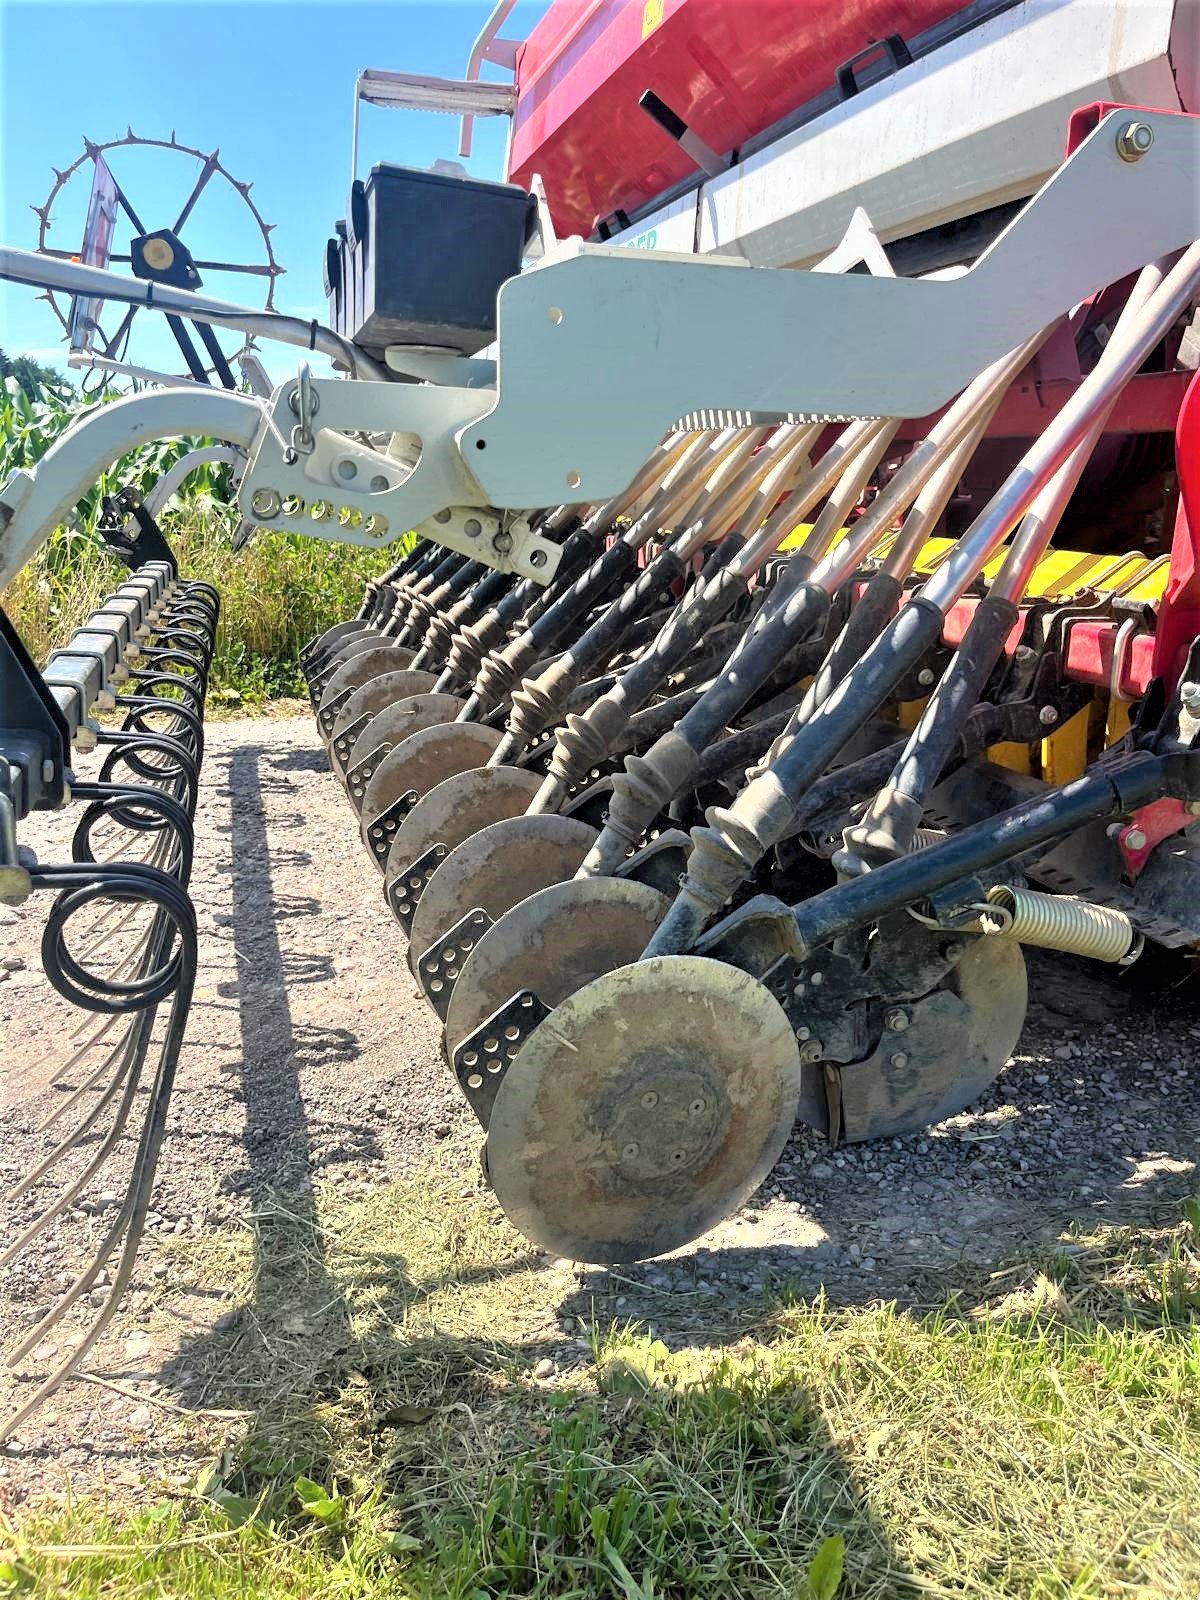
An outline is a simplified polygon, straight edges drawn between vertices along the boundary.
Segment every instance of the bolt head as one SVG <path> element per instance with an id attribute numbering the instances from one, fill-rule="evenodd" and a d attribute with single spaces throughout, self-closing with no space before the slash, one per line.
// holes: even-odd
<path id="1" fill-rule="evenodd" d="M 1190 715 L 1200 717 L 1200 683 L 1188 681 L 1180 684 L 1180 697 L 1184 707 Z"/>
<path id="2" fill-rule="evenodd" d="M 1052 706 L 1047 705 L 1041 708 L 1039 712 L 1039 720 L 1042 725 L 1049 726 L 1055 724 L 1059 719 L 1059 712 Z"/>
<path id="3" fill-rule="evenodd" d="M 908 1055 L 904 1052 L 898 1052 L 892 1054 L 889 1059 L 892 1067 L 900 1071 L 907 1066 L 909 1061 Z"/>
<path id="4" fill-rule="evenodd" d="M 904 1009 L 896 1007 L 888 1010 L 885 1016 L 885 1024 L 888 1030 L 894 1032 L 903 1032 L 909 1025 L 909 1016 Z"/>
<path id="5" fill-rule="evenodd" d="M 935 678 L 935 674 L 932 669 L 924 668 L 917 673 L 917 683 L 923 687 L 927 687 L 933 684 Z"/>
<path id="6" fill-rule="evenodd" d="M 1200 800 L 1194 800 L 1186 803 L 1184 809 L 1188 815 L 1200 817 Z"/>
<path id="7" fill-rule="evenodd" d="M 1141 829 L 1133 828 L 1124 833 L 1124 844 L 1131 850 L 1140 850 L 1146 847 L 1147 837 Z"/>
<path id="8" fill-rule="evenodd" d="M 255 489 L 251 497 L 251 509 L 255 517 L 262 521 L 270 521 L 278 516 L 282 506 L 282 499 L 277 491 L 267 488 Z"/>
<path id="9" fill-rule="evenodd" d="M 1116 149 L 1122 160 L 1132 163 L 1138 161 L 1147 154 L 1154 142 L 1154 130 L 1147 124 L 1135 120 L 1122 125 L 1116 136 Z"/>

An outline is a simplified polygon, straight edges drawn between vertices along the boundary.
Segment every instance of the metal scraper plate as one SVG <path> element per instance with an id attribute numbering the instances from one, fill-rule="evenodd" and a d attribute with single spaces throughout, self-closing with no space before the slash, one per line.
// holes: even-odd
<path id="1" fill-rule="evenodd" d="M 1024 1024 L 1028 995 L 1027 977 L 1022 949 L 1014 939 L 978 937 L 948 976 L 944 984 L 925 998 L 905 1005 L 910 1019 L 906 1031 L 885 1034 L 877 1050 L 865 1060 L 833 1069 L 834 1081 L 840 1085 L 841 1136 L 849 1142 L 908 1133 L 953 1116 L 977 1099 L 1001 1072 L 1017 1043 Z"/>
<path id="2" fill-rule="evenodd" d="M 414 652 L 394 645 L 366 647 L 339 666 L 325 684 L 319 697 L 317 711 L 318 725 L 323 736 L 327 741 L 338 712 L 351 693 L 373 678 L 388 672 L 407 669 L 414 657 Z"/>
<path id="3" fill-rule="evenodd" d="M 458 697 L 444 694 L 419 694 L 392 703 L 374 715 L 358 736 L 344 775 L 348 795 L 356 810 L 361 812 L 370 781 L 392 749 L 414 734 L 430 727 L 449 725 L 463 704 Z"/>
<path id="4" fill-rule="evenodd" d="M 333 723 L 329 745 L 329 753 L 333 766 L 343 777 L 356 744 L 359 730 L 351 734 L 353 725 L 367 721 L 395 702 L 431 691 L 436 681 L 434 674 L 421 671 L 397 670 L 371 679 L 353 692 L 340 708 Z"/>
<path id="5" fill-rule="evenodd" d="M 669 898 L 635 880 L 599 879 L 566 881 L 541 890 L 508 911 L 481 939 L 462 967 L 447 1014 L 445 1043 L 450 1057 L 470 1034 L 519 991 L 528 989 L 552 1007 L 597 977 L 640 957 L 670 906 Z"/>
<path id="6" fill-rule="evenodd" d="M 746 1201 L 775 1165 L 793 1125 L 800 1087 L 799 1052 L 784 1010 L 760 983 L 738 970 L 702 957 L 676 955 L 623 966 L 581 989 L 557 1007 L 520 1048 L 501 1081 L 488 1125 L 487 1160 L 492 1187 L 509 1219 L 528 1238 L 554 1255 L 595 1263 L 641 1260 L 676 1248 L 706 1232 Z"/>
<path id="7" fill-rule="evenodd" d="M 455 849 L 440 866 L 425 889 L 413 922 L 408 953 L 410 967 L 420 980 L 419 957 L 471 910 L 482 909 L 493 923 L 514 906 L 541 889 L 573 878 L 598 835 L 595 830 L 576 820 L 558 815 L 519 816 L 486 825 Z"/>
<path id="8" fill-rule="evenodd" d="M 513 767 L 477 768 L 453 775 L 429 790 L 404 820 L 392 843 L 385 873 L 386 886 L 403 876 L 404 870 L 438 843 L 451 851 L 494 820 L 522 815 L 541 785 L 538 775 Z"/>
<path id="9" fill-rule="evenodd" d="M 422 797 L 446 778 L 466 770 L 484 766 L 503 736 L 501 731 L 473 723 L 438 723 L 415 732 L 394 747 L 380 764 L 370 781 L 363 797 L 361 831 L 365 843 L 369 827 L 378 815 L 409 791 Z"/>

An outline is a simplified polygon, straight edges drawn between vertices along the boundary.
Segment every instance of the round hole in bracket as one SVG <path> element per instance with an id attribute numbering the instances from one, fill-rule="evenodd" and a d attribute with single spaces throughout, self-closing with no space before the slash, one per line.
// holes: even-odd
<path id="1" fill-rule="evenodd" d="M 310 518 L 318 523 L 330 520 L 334 514 L 334 509 L 330 501 L 318 499 L 310 504 L 309 511 Z"/>
<path id="2" fill-rule="evenodd" d="M 463 529 L 464 533 L 468 536 L 474 538 L 478 537 L 482 531 L 482 525 L 478 518 L 469 518 L 464 522 Z"/>
<path id="3" fill-rule="evenodd" d="M 577 470 L 571 470 L 566 475 L 566 483 L 569 489 L 579 489 L 581 482 L 581 476 Z"/>
<path id="4" fill-rule="evenodd" d="M 564 314 L 561 308 L 557 306 L 550 306 L 547 311 L 547 316 L 550 323 L 557 326 L 563 322 Z"/>
<path id="5" fill-rule="evenodd" d="M 481 451 L 486 449 L 486 441 L 481 438 L 475 441 L 475 448 Z"/>
<path id="6" fill-rule="evenodd" d="M 352 481 L 357 475 L 358 470 L 357 463 L 350 458 L 344 458 L 337 463 L 338 476 L 344 481 Z"/>
<path id="7" fill-rule="evenodd" d="M 547 557 L 546 552 L 542 549 L 534 549 L 530 554 L 530 564 L 535 568 L 539 569 L 546 564 Z"/>
<path id="8" fill-rule="evenodd" d="M 439 524 L 444 524 L 450 521 L 451 516 L 451 512 L 449 508 L 445 508 L 433 514 L 433 520 Z"/>
<path id="9" fill-rule="evenodd" d="M 370 488 L 372 492 L 379 493 L 387 491 L 390 487 L 390 483 L 386 476 L 379 474 L 375 474 L 370 481 Z"/>
<path id="10" fill-rule="evenodd" d="M 283 513 L 287 516 L 295 516 L 304 514 L 305 502 L 299 496 L 286 496 L 282 503 Z"/>
<path id="11" fill-rule="evenodd" d="M 389 529 L 387 519 L 378 513 L 371 513 L 364 522 L 364 532 L 370 537 L 378 539 L 384 537 Z"/>
<path id="12" fill-rule="evenodd" d="M 482 1087 L 484 1080 L 482 1076 L 476 1073 L 468 1075 L 466 1082 L 471 1089 L 477 1090 Z"/>

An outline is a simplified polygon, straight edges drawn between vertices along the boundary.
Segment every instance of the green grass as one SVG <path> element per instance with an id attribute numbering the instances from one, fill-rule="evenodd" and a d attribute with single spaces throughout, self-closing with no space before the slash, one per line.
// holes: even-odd
<path id="1" fill-rule="evenodd" d="M 266 701 L 305 694 L 297 658 L 303 643 L 332 623 L 357 613 L 365 579 L 396 561 L 400 547 L 382 553 L 297 535 L 261 532 L 236 556 L 230 551 L 231 516 L 203 496 L 163 518 L 164 531 L 174 547 L 182 574 L 216 584 L 222 599 L 222 618 L 211 678 L 211 710 L 260 707 Z M 128 572 L 93 535 L 63 529 L 58 531 L 1 596 L 0 600 L 36 660 L 41 661 Z"/>
<path id="2" fill-rule="evenodd" d="M 592 1302 L 566 1268 L 529 1252 L 470 1176 L 465 1153 L 449 1151 L 413 1180 L 358 1199 L 321 1191 L 313 1213 L 260 1197 L 249 1227 L 171 1244 L 178 1261 L 205 1283 L 232 1285 L 240 1312 L 235 1335 L 188 1350 L 204 1408 L 236 1407 L 245 1417 L 235 1437 L 209 1430 L 214 1460 L 194 1484 L 145 1490 L 141 1510 L 90 1501 L 40 1506 L 9 1528 L 8 1590 L 89 1600 L 247 1596 L 545 1597 L 626 1600 L 824 1595 L 876 1600 L 910 1594 L 1085 1600 L 1200 1594 L 1200 1205 L 1189 1200 L 1171 1226 L 1072 1236 L 1070 1251 L 1025 1255 L 932 1308 L 773 1300 L 716 1310 L 701 1343 L 684 1341 L 667 1302 L 658 1328 L 622 1324 L 610 1301 Z M 548 1354 L 557 1370 L 544 1382 L 532 1370 Z"/>

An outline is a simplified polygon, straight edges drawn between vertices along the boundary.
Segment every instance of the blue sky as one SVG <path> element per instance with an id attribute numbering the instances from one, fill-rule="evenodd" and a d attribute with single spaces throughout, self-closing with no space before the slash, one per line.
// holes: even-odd
<path id="1" fill-rule="evenodd" d="M 269 223 L 276 257 L 287 270 L 276 286 L 277 309 L 325 319 L 321 269 L 324 242 L 344 209 L 350 178 L 353 85 L 359 71 L 367 66 L 461 77 L 471 45 L 492 8 L 492 0 L 380 0 L 376 4 L 257 0 L 252 3 L 67 3 L 0 0 L 0 238 L 9 245 L 33 249 L 39 223 L 29 206 L 45 202 L 55 175 L 82 153 L 84 136 L 99 142 L 133 132 L 213 150 L 237 180 L 253 182 L 253 198 Z M 361 107 L 359 176 L 380 159 L 425 168 L 438 157 L 457 158 L 458 123 L 452 117 Z M 148 229 L 170 225 L 201 168 L 188 157 L 114 151 L 110 165 Z M 182 234 L 196 259 L 262 259 L 237 198 L 214 178 Z M 29 289 L 0 284 L 0 346 L 63 367 L 67 349 L 52 311 Z M 78 249 L 90 182 L 89 162 L 55 205 L 49 245 Z M 131 343 L 130 358 L 159 361 L 179 371 L 179 357 L 161 320 L 141 313 Z M 470 170 L 483 178 L 501 176 L 507 120 L 478 121 Z M 263 279 L 210 274 L 204 286 L 222 297 L 261 305 Z M 520 0 L 502 33 L 526 38 L 549 0 Z M 278 377 L 291 359 L 279 345 L 264 352 Z"/>

